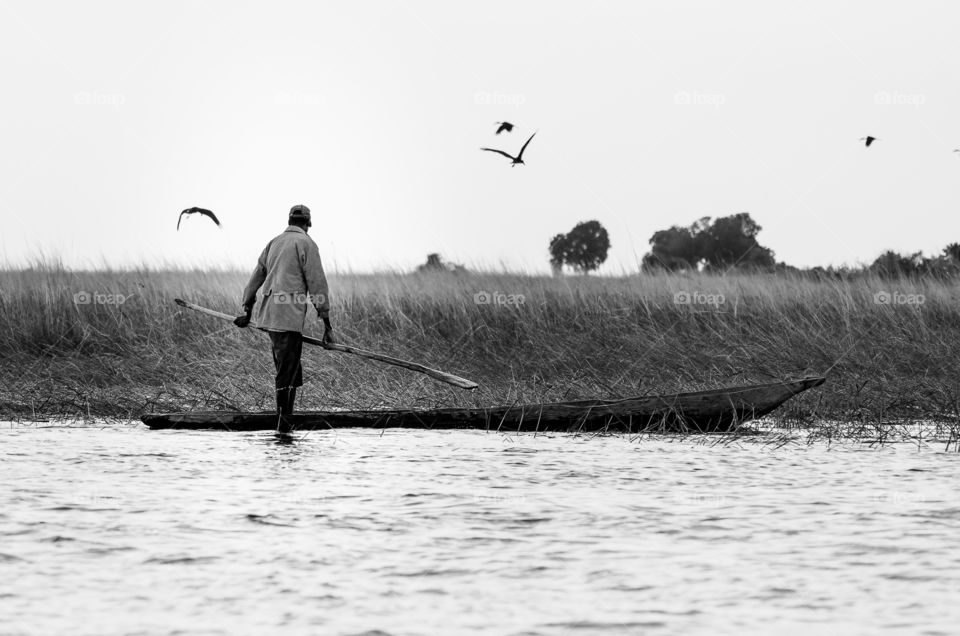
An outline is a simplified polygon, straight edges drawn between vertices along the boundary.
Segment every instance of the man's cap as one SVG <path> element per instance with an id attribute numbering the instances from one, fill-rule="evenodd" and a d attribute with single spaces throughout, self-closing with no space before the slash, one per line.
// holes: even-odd
<path id="1" fill-rule="evenodd" d="M 309 223 L 311 220 L 311 215 L 310 210 L 307 206 L 300 204 L 291 207 L 289 214 L 289 220 L 304 220 Z"/>

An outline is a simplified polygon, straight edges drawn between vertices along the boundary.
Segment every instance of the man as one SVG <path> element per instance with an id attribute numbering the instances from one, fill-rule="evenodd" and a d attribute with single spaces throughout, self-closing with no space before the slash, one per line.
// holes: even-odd
<path id="1" fill-rule="evenodd" d="M 276 399 L 278 415 L 292 414 L 298 386 L 303 385 L 301 360 L 303 331 L 309 307 L 314 307 L 325 326 L 323 341 L 326 345 L 333 342 L 332 328 L 329 317 L 328 288 L 317 245 L 307 234 L 311 224 L 310 209 L 303 205 L 297 205 L 290 209 L 287 229 L 269 242 L 263 251 L 243 295 L 242 306 L 244 313 L 233 321 L 238 327 L 246 328 L 250 323 L 258 289 L 264 289 L 257 312 L 256 326 L 270 334 L 276 373 Z M 289 430 L 281 420 L 281 430 Z"/>

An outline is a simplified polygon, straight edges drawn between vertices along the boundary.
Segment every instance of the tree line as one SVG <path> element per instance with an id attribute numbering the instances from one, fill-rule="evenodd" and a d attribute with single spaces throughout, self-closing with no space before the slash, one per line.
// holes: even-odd
<path id="1" fill-rule="evenodd" d="M 792 272 L 821 277 L 841 278 L 864 273 L 873 273 L 885 278 L 912 276 L 947 278 L 960 276 L 960 243 L 950 243 L 940 254 L 928 257 L 919 252 L 905 255 L 892 251 L 885 251 L 869 265 L 856 267 L 798 268 L 776 261 L 774 251 L 761 244 L 757 238 L 762 228 L 745 212 L 719 218 L 703 217 L 688 226 L 675 226 L 655 232 L 649 240 L 650 251 L 643 256 L 641 265 L 644 272 L 669 271 L 727 272 L 731 271 L 776 272 Z M 595 270 L 606 260 L 611 244 L 608 232 L 597 219 L 578 223 L 570 232 L 554 235 L 547 246 L 554 275 L 561 275 L 565 268 L 583 275 Z M 462 265 L 443 262 L 438 254 L 431 254 L 424 265 L 418 267 L 418 271 L 466 271 Z"/>
<path id="2" fill-rule="evenodd" d="M 704 217 L 687 226 L 675 226 L 655 232 L 649 241 L 650 251 L 642 257 L 643 271 L 686 271 L 725 272 L 734 270 L 760 272 L 790 272 L 820 277 L 840 278 L 866 273 L 873 273 L 885 278 L 917 276 L 947 278 L 960 276 L 960 243 L 949 243 L 940 254 L 928 257 L 919 252 L 906 255 L 887 250 L 868 265 L 860 266 L 798 268 L 776 260 L 774 251 L 760 243 L 757 238 L 762 227 L 746 212 L 718 218 Z M 569 233 L 556 235 L 549 244 L 550 262 L 556 274 L 566 265 L 577 272 L 586 273 L 596 269 L 606 258 L 610 243 L 606 230 L 596 220 L 579 224 Z"/>

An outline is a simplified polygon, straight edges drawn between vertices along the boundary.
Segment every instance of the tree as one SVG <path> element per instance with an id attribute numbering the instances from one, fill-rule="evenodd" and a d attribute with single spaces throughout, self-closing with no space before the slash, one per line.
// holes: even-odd
<path id="1" fill-rule="evenodd" d="M 762 228 L 750 217 L 749 213 L 745 212 L 717 219 L 701 233 L 701 254 L 709 269 L 724 270 L 734 267 L 749 268 L 769 268 L 775 265 L 774 253 L 770 249 L 760 245 L 756 237 Z"/>
<path id="2" fill-rule="evenodd" d="M 643 257 L 643 266 L 648 269 L 662 268 L 672 270 L 694 269 L 725 270 L 733 267 L 770 269 L 776 267 L 773 251 L 759 244 L 756 237 L 762 228 L 746 213 L 740 213 L 711 221 L 711 217 L 703 217 L 688 227 L 675 226 L 655 233 L 650 239 L 651 251 Z"/>
<path id="3" fill-rule="evenodd" d="M 445 269 L 441 256 L 437 253 L 432 253 L 427 255 L 427 262 L 417 267 L 419 271 L 436 270 L 441 270 Z"/>
<path id="4" fill-rule="evenodd" d="M 560 273 L 564 265 L 572 267 L 576 271 L 586 274 L 590 271 L 595 270 L 606 260 L 610 244 L 609 236 L 607 230 L 596 220 L 578 223 L 568 234 L 556 234 L 551 240 L 549 246 L 550 262 L 555 273 Z"/>
<path id="5" fill-rule="evenodd" d="M 915 275 L 921 271 L 924 259 L 921 252 L 917 252 L 908 256 L 900 254 L 891 250 L 888 250 L 880 255 L 870 266 L 870 270 L 883 278 L 897 278 L 905 276 Z"/>
<path id="6" fill-rule="evenodd" d="M 462 265 L 443 261 L 442 257 L 437 253 L 432 253 L 427 255 L 427 262 L 416 267 L 418 272 L 449 272 L 456 273 L 465 272 L 466 268 Z"/>
<path id="7" fill-rule="evenodd" d="M 710 217 L 705 217 L 688 227 L 673 226 L 669 229 L 656 232 L 650 240 L 651 252 L 644 256 L 643 261 L 644 267 L 651 268 L 661 268 L 671 270 L 697 270 L 702 260 L 701 235 L 703 231 L 709 225 Z"/>
<path id="8" fill-rule="evenodd" d="M 944 280 L 960 276 L 960 244 L 954 243 L 945 247 L 940 255 L 929 257 L 924 257 L 921 251 L 906 255 L 889 250 L 881 254 L 869 267 L 869 271 L 883 278 L 894 279 L 904 277 L 928 277 Z"/>
<path id="9" fill-rule="evenodd" d="M 550 263 L 554 275 L 558 275 L 562 274 L 562 267 L 566 261 L 568 245 L 566 235 L 561 233 L 554 236 L 549 243 Z"/>

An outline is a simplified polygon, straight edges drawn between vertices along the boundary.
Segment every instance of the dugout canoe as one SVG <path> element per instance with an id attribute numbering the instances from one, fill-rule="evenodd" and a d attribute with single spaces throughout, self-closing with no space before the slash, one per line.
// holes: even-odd
<path id="1" fill-rule="evenodd" d="M 797 394 L 825 383 L 825 377 L 806 377 L 802 379 L 695 392 L 646 396 L 614 400 L 588 400 L 478 408 L 446 408 L 423 410 L 408 409 L 341 411 L 303 411 L 284 417 L 297 431 L 349 428 L 473 429 L 507 432 L 594 432 L 601 431 L 635 433 L 644 432 L 728 432 L 745 422 L 766 415 Z M 142 415 L 141 420 L 152 429 L 211 429 L 229 431 L 277 430 L 279 416 L 274 412 L 196 411 L 191 412 Z"/>

